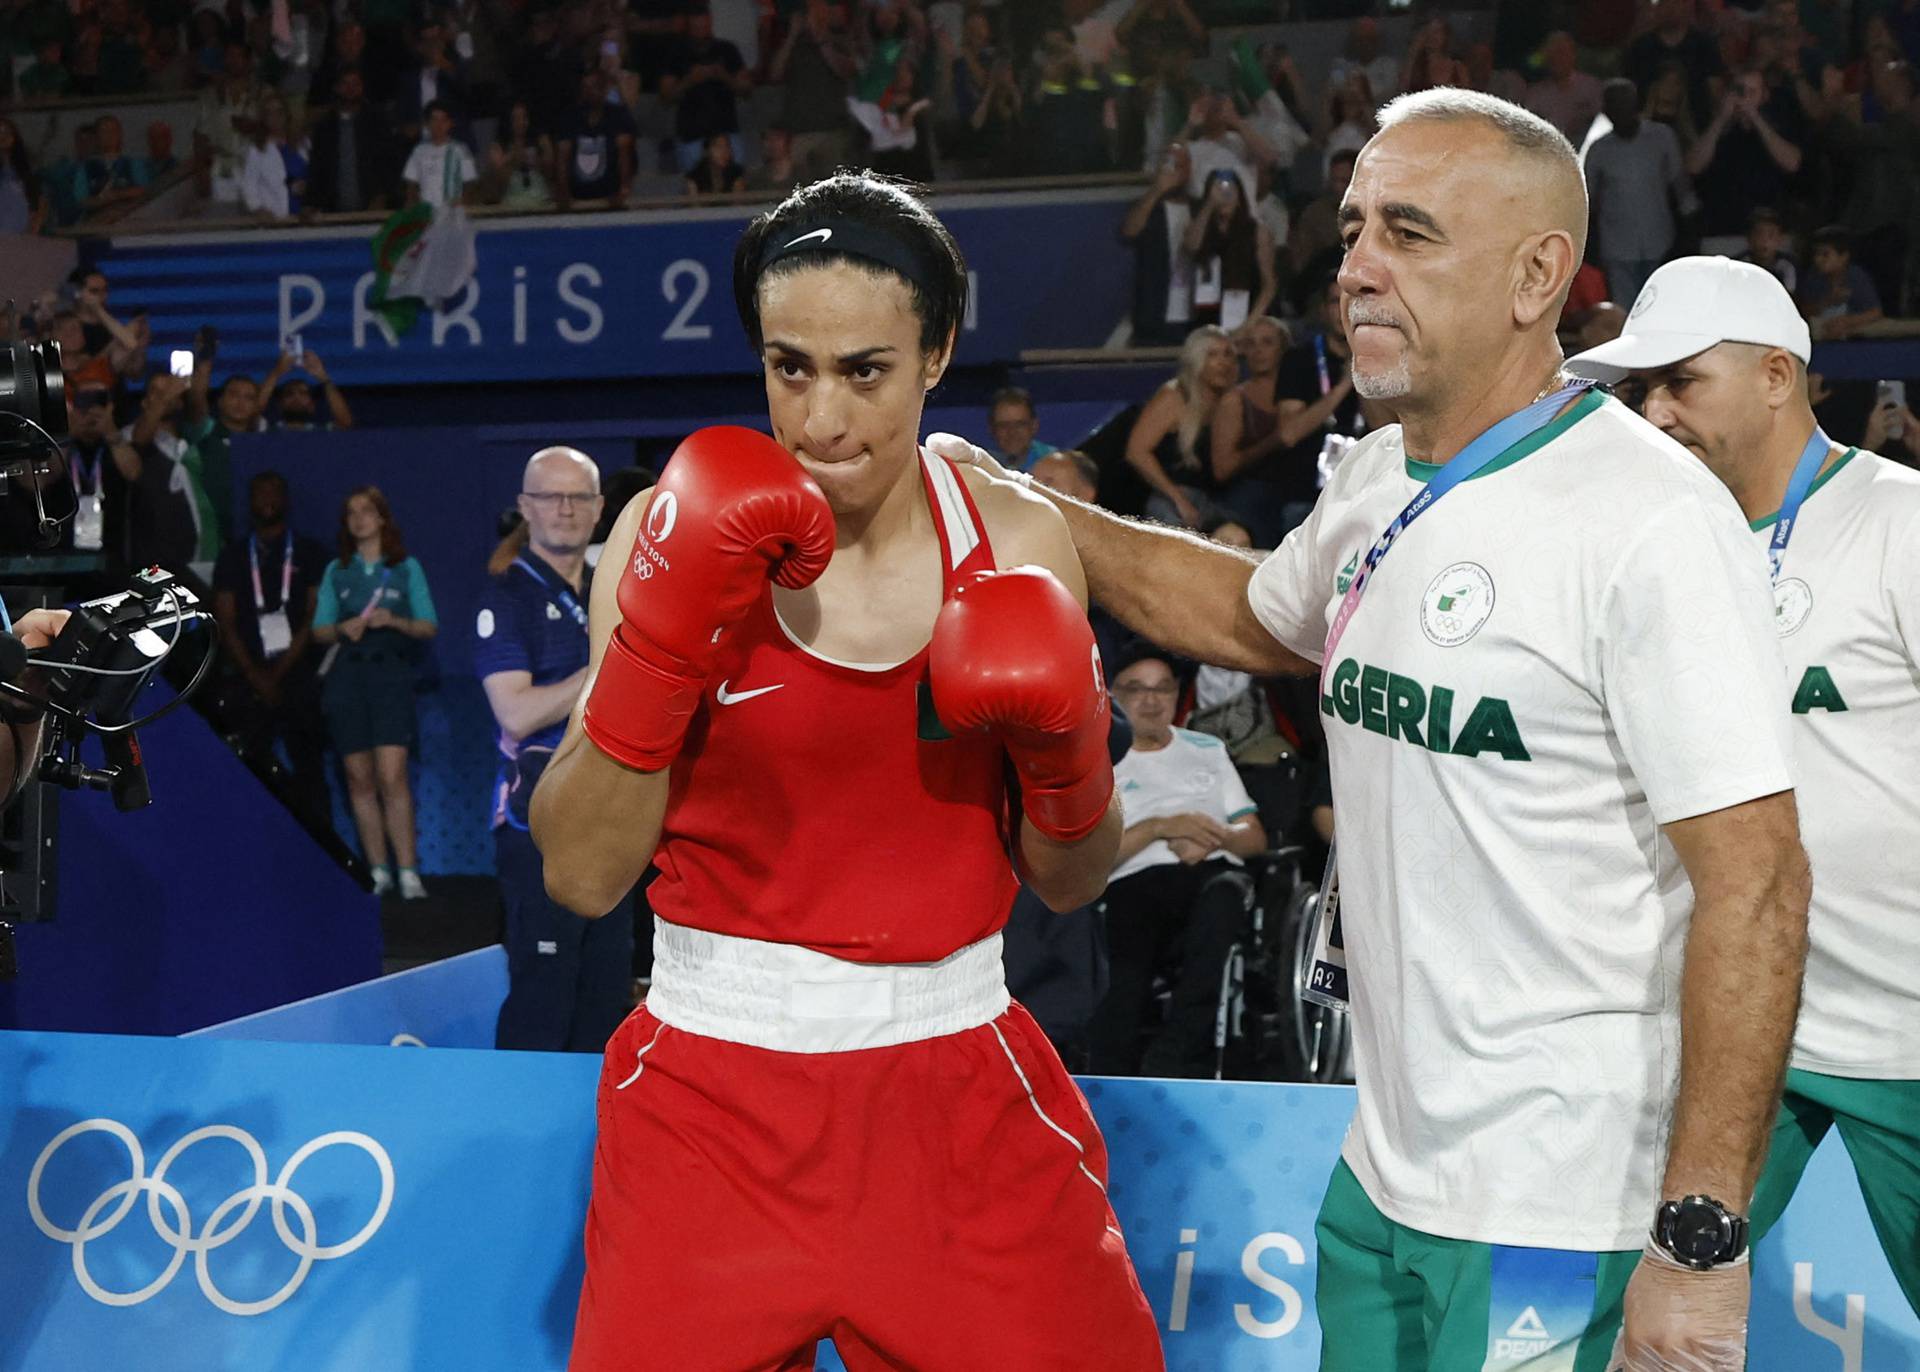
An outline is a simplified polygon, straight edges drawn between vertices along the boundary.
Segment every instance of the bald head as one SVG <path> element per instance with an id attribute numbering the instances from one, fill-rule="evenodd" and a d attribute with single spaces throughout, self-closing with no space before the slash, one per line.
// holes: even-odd
<path id="1" fill-rule="evenodd" d="M 526 463 L 518 506 L 526 521 L 531 547 L 554 560 L 578 557 L 587 548 L 602 511 L 599 469 L 589 456 L 571 447 L 554 446 L 537 451 Z"/>
<path id="2" fill-rule="evenodd" d="M 599 468 L 587 454 L 567 446 L 551 446 L 538 451 L 529 458 L 524 470 L 522 488 L 523 492 L 537 490 L 536 477 L 546 474 L 583 474 L 596 494 L 601 486 Z"/>
<path id="3" fill-rule="evenodd" d="M 1394 401 L 1404 422 L 1423 411 L 1443 417 L 1453 406 L 1479 404 L 1507 378 L 1546 377 L 1561 358 L 1555 332 L 1568 289 L 1584 253 L 1587 214 L 1584 184 L 1572 146 L 1553 126 L 1510 103 L 1476 92 L 1440 88 L 1397 99 L 1381 109 L 1380 130 L 1363 149 L 1339 214 L 1346 254 L 1339 274 L 1341 302 L 1352 345 L 1354 388 L 1366 398 Z"/>

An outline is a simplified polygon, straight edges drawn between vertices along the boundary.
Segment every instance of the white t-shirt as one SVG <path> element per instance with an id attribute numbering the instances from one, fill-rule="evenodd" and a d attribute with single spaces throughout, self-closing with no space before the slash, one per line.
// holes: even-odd
<path id="1" fill-rule="evenodd" d="M 1201 813 L 1223 823 L 1234 823 L 1257 810 L 1221 741 L 1209 735 L 1176 728 L 1168 745 L 1156 750 L 1131 749 L 1115 767 L 1115 779 L 1128 825 L 1185 813 Z M 1115 868 L 1109 880 L 1116 881 L 1153 866 L 1180 862 L 1165 840 L 1155 840 Z M 1214 855 L 1239 865 L 1240 859 L 1223 851 Z"/>
<path id="2" fill-rule="evenodd" d="M 1404 532 L 1376 572 L 1323 680 L 1359 1085 L 1358 1111 L 1342 1152 L 1368 1194 L 1387 1216 L 1422 1231 L 1477 1242 L 1601 1251 L 1640 1247 L 1658 1201 L 1679 1060 L 1680 973 L 1692 888 L 1660 826 L 1791 788 L 1783 667 L 1771 632 L 1767 567 L 1732 496 L 1691 455 L 1619 404 L 1592 391 L 1554 422 L 1438 502 Z M 1320 660 L 1330 618 L 1361 556 L 1435 470 L 1406 460 L 1398 424 L 1364 437 L 1337 470 L 1311 515 L 1256 572 L 1248 596 L 1258 619 L 1296 654 Z"/>
<path id="3" fill-rule="evenodd" d="M 420 142 L 411 152 L 403 170 L 403 180 L 418 185 L 422 201 L 436 208 L 459 203 L 463 187 L 477 179 L 477 168 L 471 151 L 458 140 L 450 139 L 445 145 L 436 145 L 429 141 Z"/>
<path id="4" fill-rule="evenodd" d="M 279 142 L 270 141 L 264 146 L 248 144 L 244 158 L 240 181 L 241 202 L 251 212 L 266 212 L 278 218 L 289 217 L 291 201 L 287 170 Z"/>
<path id="5" fill-rule="evenodd" d="M 1254 165 L 1244 138 L 1236 131 L 1228 130 L 1218 138 L 1195 137 L 1187 143 L 1190 163 L 1189 196 L 1200 197 L 1206 192 L 1208 179 L 1214 171 L 1224 169 L 1233 171 L 1240 180 L 1248 204 L 1253 205 L 1257 195 L 1257 178 Z"/>
<path id="6" fill-rule="evenodd" d="M 1820 476 L 1796 523 L 1776 589 L 1776 625 L 1792 698 L 1800 830 L 1813 872 L 1809 955 L 1792 1064 L 1808 1071 L 1852 1078 L 1920 1079 L 1920 543 L 1920 475 L 1868 452 L 1853 452 Z M 1772 518 L 1754 524 L 1762 548 L 1772 538 Z"/>

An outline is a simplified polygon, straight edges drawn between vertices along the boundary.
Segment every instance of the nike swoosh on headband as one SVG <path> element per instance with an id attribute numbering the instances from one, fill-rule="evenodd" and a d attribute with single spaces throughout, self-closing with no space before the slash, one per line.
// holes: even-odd
<path id="1" fill-rule="evenodd" d="M 786 244 L 780 251 L 784 252 L 789 251 L 814 239 L 819 239 L 823 244 L 831 239 L 833 232 L 832 228 L 820 228 L 800 236 Z"/>
<path id="2" fill-rule="evenodd" d="M 738 693 L 729 693 L 730 681 L 723 681 L 717 689 L 715 698 L 717 703 L 723 706 L 739 703 L 782 689 L 785 683 L 781 683 Z"/>

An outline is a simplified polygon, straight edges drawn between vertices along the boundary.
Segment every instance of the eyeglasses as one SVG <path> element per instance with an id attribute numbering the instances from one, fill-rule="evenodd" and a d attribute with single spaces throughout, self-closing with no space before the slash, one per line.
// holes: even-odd
<path id="1" fill-rule="evenodd" d="M 1113 695 L 1135 697 L 1146 695 L 1168 698 L 1177 696 L 1179 689 L 1178 683 L 1170 682 L 1160 685 L 1129 684 L 1113 687 Z"/>
<path id="2" fill-rule="evenodd" d="M 569 508 L 575 505 L 589 505 L 602 499 L 598 493 L 550 492 L 530 492 L 522 491 L 522 497 L 532 501 L 543 510 L 552 510 L 560 508 Z"/>

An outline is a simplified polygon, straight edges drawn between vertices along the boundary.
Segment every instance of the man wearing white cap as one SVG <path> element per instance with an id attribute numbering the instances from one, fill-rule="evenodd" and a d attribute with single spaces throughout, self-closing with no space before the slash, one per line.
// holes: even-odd
<path id="1" fill-rule="evenodd" d="M 1854 1161 L 1871 1219 L 1908 1301 L 1920 1310 L 1920 874 L 1920 615 L 1920 474 L 1874 454 L 1833 444 L 1818 427 L 1807 397 L 1808 326 L 1779 282 L 1764 269 L 1718 257 L 1690 257 L 1659 268 L 1637 299 L 1622 337 L 1569 361 L 1573 373 L 1619 384 L 1652 422 L 1695 453 L 1731 490 L 1774 561 L 1776 633 L 1788 665 L 1803 838 L 1815 875 L 1805 987 L 1783 1105 L 1753 1209 L 1754 1232 L 1763 1234 L 1784 1209 L 1817 1143 L 1835 1126 Z"/>
<path id="2" fill-rule="evenodd" d="M 1340 303 L 1356 391 L 1391 404 L 1401 422 L 1375 429 L 1342 460 L 1310 517 L 1264 560 L 1057 497 L 1097 599 L 1147 639 L 1193 658 L 1260 674 L 1319 672 L 1340 843 L 1341 917 L 1352 995 L 1359 1105 L 1315 1228 L 1322 1372 L 1466 1372 L 1523 1366 L 1543 1372 L 1739 1372 L 1745 1355 L 1744 1213 L 1777 1110 L 1804 958 L 1806 874 L 1794 817 L 1785 684 L 1771 630 L 1765 565 L 1724 487 L 1620 403 L 1566 384 L 1554 330 L 1586 237 L 1586 192 L 1569 142 L 1540 118 L 1486 94 L 1435 88 L 1387 104 L 1341 205 Z M 929 445 L 980 461 L 970 446 L 936 436 Z"/>

